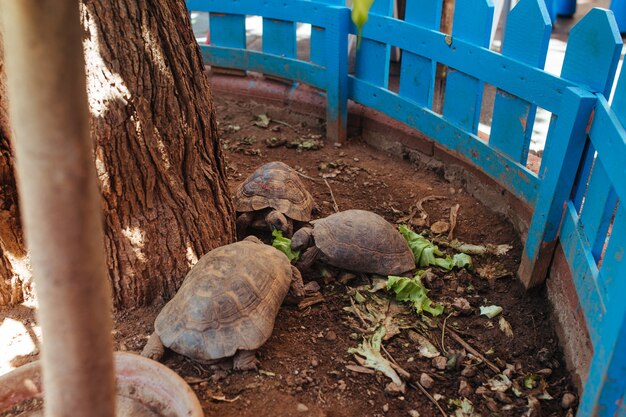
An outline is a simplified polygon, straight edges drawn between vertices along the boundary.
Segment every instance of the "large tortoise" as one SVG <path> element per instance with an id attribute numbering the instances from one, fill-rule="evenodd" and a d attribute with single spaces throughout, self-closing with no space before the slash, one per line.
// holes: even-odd
<path id="1" fill-rule="evenodd" d="M 234 197 L 235 210 L 240 213 L 236 221 L 237 232 L 239 239 L 245 237 L 248 227 L 264 228 L 269 230 L 276 229 L 281 230 L 285 236 L 291 236 L 293 232 L 293 221 L 308 222 L 311 218 L 311 213 L 314 206 L 313 198 L 305 188 L 296 172 L 289 166 L 281 162 L 271 162 L 263 165 L 257 169 L 245 180 L 236 189 Z"/>
<path id="2" fill-rule="evenodd" d="M 176 295 L 164 307 L 155 320 L 155 330 L 142 351 L 142 355 L 157 360 L 161 359 L 165 346 L 178 353 L 202 363 L 214 363 L 233 355 L 233 369 L 240 370 L 256 369 L 258 362 L 255 357 L 255 350 L 264 344 L 272 334 L 275 319 L 289 288 L 296 297 L 301 297 L 304 291 L 301 275 L 284 254 L 271 246 L 264 244 L 253 235 L 242 241 L 217 248 L 204 255 L 188 273 Z"/>
<path id="3" fill-rule="evenodd" d="M 349 210 L 333 214 L 325 218 L 312 221 L 313 228 L 302 228 L 295 233 L 291 242 L 292 250 L 305 250 L 297 265 L 300 270 L 307 270 L 317 259 L 336 267 L 358 272 L 373 273 L 384 275 L 397 275 L 415 268 L 415 260 L 413 254 L 406 241 L 394 227 L 380 216 L 372 212 L 361 210 Z"/>

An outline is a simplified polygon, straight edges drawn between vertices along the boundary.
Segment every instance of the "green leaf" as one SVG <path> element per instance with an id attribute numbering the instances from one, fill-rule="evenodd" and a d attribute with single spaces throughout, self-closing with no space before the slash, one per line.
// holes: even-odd
<path id="1" fill-rule="evenodd" d="M 422 284 L 417 274 L 414 278 L 410 278 L 395 276 L 389 276 L 387 282 L 387 290 L 393 290 L 396 294 L 396 299 L 399 301 L 407 301 L 413 304 L 418 314 L 422 314 L 423 310 L 434 316 L 442 315 L 443 309 L 443 305 L 437 304 L 432 305 L 433 303 L 431 299 L 427 297 L 428 291 Z"/>
<path id="2" fill-rule="evenodd" d="M 480 306 L 480 315 L 484 315 L 488 317 L 489 318 L 493 318 L 497 316 L 501 313 L 502 313 L 503 309 L 502 307 L 496 305 L 492 305 L 490 306 Z"/>
<path id="3" fill-rule="evenodd" d="M 272 246 L 284 253 L 288 258 L 290 262 L 297 261 L 300 257 L 300 251 L 293 251 L 291 248 L 291 240 L 282 236 L 282 231 L 275 229 L 272 231 L 272 235 L 274 238 L 272 242 Z"/>
<path id="4" fill-rule="evenodd" d="M 380 354 L 381 342 L 386 332 L 385 326 L 379 326 L 373 335 L 369 339 L 365 338 L 361 344 L 357 347 L 348 349 L 348 353 L 360 355 L 365 359 L 363 366 L 380 371 L 388 377 L 404 392 L 406 388 L 405 384 L 393 368 L 391 363 Z"/>
<path id="5" fill-rule="evenodd" d="M 417 267 L 425 267 L 433 265 L 440 267 L 446 270 L 450 270 L 455 267 L 460 268 L 472 268 L 472 263 L 470 255 L 462 253 L 457 254 L 452 257 L 446 256 L 439 248 L 426 238 L 412 231 L 405 225 L 399 225 L 399 231 L 407 242 L 414 256 Z"/>
<path id="6" fill-rule="evenodd" d="M 524 387 L 529 390 L 534 389 L 537 385 L 537 375 L 533 374 L 528 374 L 524 379 Z"/>

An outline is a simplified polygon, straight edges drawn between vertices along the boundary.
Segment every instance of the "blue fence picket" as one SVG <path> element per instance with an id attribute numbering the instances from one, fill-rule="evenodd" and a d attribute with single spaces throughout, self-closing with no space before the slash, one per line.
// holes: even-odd
<path id="1" fill-rule="evenodd" d="M 582 209 L 579 222 L 591 246 L 591 250 L 595 260 L 598 261 L 606 239 L 606 235 L 612 218 L 617 198 L 614 188 L 612 186 L 601 159 L 598 158 L 594 163 L 587 189 L 585 197 L 585 201 Z"/>
<path id="2" fill-rule="evenodd" d="M 518 272 L 519 278 L 527 288 L 536 286 L 542 283 L 549 268 L 563 211 L 564 203 L 569 197 L 586 138 L 586 128 L 596 99 L 595 95 L 579 88 L 569 88 L 564 92 L 563 101 L 564 107 L 549 132 L 543 157 L 543 162 L 539 175 L 541 184 Z"/>
<path id="3" fill-rule="evenodd" d="M 324 66 L 326 65 L 325 57 L 326 53 L 325 48 L 325 38 L 324 34 L 325 30 L 321 27 L 313 25 L 311 29 L 310 48 L 310 58 L 311 62 Z M 321 3 L 340 6 L 345 4 L 345 1 L 339 0 L 311 0 Z"/>
<path id="4" fill-rule="evenodd" d="M 603 292 L 613 296 L 609 301 L 601 324 L 599 341 L 594 348 L 594 354 L 591 361 L 589 372 L 578 410 L 578 416 L 594 416 L 605 417 L 626 415 L 626 405 L 624 401 L 626 392 L 626 325 L 626 304 L 622 298 L 626 291 L 626 264 L 623 260 L 626 244 L 626 212 L 621 204 L 617 210 L 609 242 L 600 272 L 599 282 L 604 283 Z"/>
<path id="5" fill-rule="evenodd" d="M 510 13 L 507 21 L 506 32 L 502 50 L 502 54 L 516 59 L 529 65 L 543 68 L 546 58 L 551 30 L 550 18 L 542 0 L 521 0 Z M 489 143 L 525 166 L 536 112 L 536 106 L 505 91 L 498 90 L 496 95 Z"/>
<path id="6" fill-rule="evenodd" d="M 356 53 L 356 76 L 363 80 L 382 87 L 387 88 L 389 75 L 390 52 L 391 46 L 374 40 L 363 38 L 361 44 Z M 376 14 L 386 16 L 391 16 L 393 9 L 393 2 L 390 0 L 376 0 L 373 4 L 370 10 L 370 14 Z"/>
<path id="7" fill-rule="evenodd" d="M 265 18 L 263 20 L 263 25 L 262 48 L 263 52 L 291 58 L 296 58 L 296 24 L 297 23 L 273 19 Z"/>
<path id="8" fill-rule="evenodd" d="M 241 15 L 217 13 L 210 13 L 209 17 L 210 37 L 211 44 L 217 46 L 233 48 L 246 49 L 246 43 L 245 15 Z"/>
<path id="9" fill-rule="evenodd" d="M 484 83 L 475 78 L 449 67 L 447 72 L 443 114 L 446 118 L 472 133 L 477 133 L 479 122 Z M 473 43 L 478 46 L 489 47 L 494 8 L 492 0 L 465 0 L 456 3 L 453 25 L 452 42 L 451 47 L 453 47 L 455 39 L 462 39 Z"/>
<path id="10" fill-rule="evenodd" d="M 569 38 L 561 77 L 586 86 L 592 91 L 602 94 L 608 99 L 613 82 L 622 46 L 621 37 L 613 16 L 610 11 L 599 9 L 592 9 L 577 25 L 572 28 Z M 573 199 L 577 207 L 581 206 L 595 153 L 595 149 L 590 145 L 584 154 L 583 161 L 579 171 L 576 186 L 574 190 Z"/>
<path id="11" fill-rule="evenodd" d="M 561 141 L 566 137 L 554 132 L 562 122 L 560 114 L 554 125 L 549 130 L 540 176 L 548 170 L 554 176 L 554 170 L 564 170 L 568 172 L 557 189 L 553 188 L 549 180 L 544 181 L 542 189 L 552 188 L 552 192 L 539 192 L 539 196 L 529 231 L 529 236 L 519 270 L 520 279 L 527 287 L 540 284 L 545 278 L 549 264 L 543 260 L 550 259 L 563 211 L 563 204 L 572 192 L 574 178 L 589 178 L 589 172 L 580 172 L 579 167 L 593 165 L 588 161 L 581 161 L 585 140 L 577 140 L 575 154 L 561 161 L 555 161 L 549 158 L 550 153 L 561 153 L 555 148 L 563 146 Z M 562 71 L 563 77 L 589 88 L 594 92 L 605 93 L 610 90 L 615 73 L 621 47 L 621 40 L 610 11 L 599 9 L 594 9 L 571 30 Z M 588 159 L 594 156 L 593 147 L 589 144 Z M 587 188 L 585 182 L 581 181 L 578 188 Z M 555 139 L 559 141 L 558 145 L 554 143 Z"/>
<path id="12" fill-rule="evenodd" d="M 400 77 L 399 94 L 408 99 L 412 100 L 421 105 L 428 108 L 432 108 L 434 93 L 436 73 L 436 62 L 432 59 L 405 51 L 403 50 Z M 406 22 L 415 24 L 425 28 L 429 28 L 439 30 L 442 10 L 442 4 L 443 0 L 415 0 L 406 2 L 405 19 Z"/>
<path id="13" fill-rule="evenodd" d="M 332 142 L 344 142 L 347 136 L 348 92 L 348 36 L 350 17 L 349 9 L 338 7 L 326 9 L 332 16 L 331 24 L 327 27 L 324 36 L 325 44 L 324 49 L 325 55 L 327 82 L 327 115 L 326 125 L 327 139 Z"/>

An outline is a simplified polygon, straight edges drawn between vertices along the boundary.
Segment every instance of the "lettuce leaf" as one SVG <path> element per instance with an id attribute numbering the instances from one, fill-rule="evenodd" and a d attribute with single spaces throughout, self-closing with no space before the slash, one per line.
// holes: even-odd
<path id="1" fill-rule="evenodd" d="M 434 316 L 442 315 L 443 309 L 443 305 L 434 303 L 427 295 L 428 291 L 422 284 L 417 274 L 414 278 L 410 278 L 395 276 L 388 276 L 387 285 L 387 289 L 395 292 L 396 296 L 396 300 L 411 302 L 415 308 L 418 314 L 422 314 L 423 311 L 427 312 Z"/>
<path id="2" fill-rule="evenodd" d="M 412 231 L 405 225 L 400 225 L 398 229 L 407 242 L 414 256 L 416 265 L 420 267 L 437 266 L 446 270 L 450 270 L 455 267 L 460 268 L 472 268 L 472 263 L 470 255 L 462 253 L 457 254 L 452 257 L 446 256 L 439 248 L 426 238 Z"/>
<path id="3" fill-rule="evenodd" d="M 291 248 L 291 239 L 282 236 L 282 231 L 275 229 L 272 231 L 272 235 L 274 238 L 272 242 L 272 246 L 284 253 L 288 258 L 290 262 L 297 261 L 300 257 L 300 251 L 293 251 Z"/>

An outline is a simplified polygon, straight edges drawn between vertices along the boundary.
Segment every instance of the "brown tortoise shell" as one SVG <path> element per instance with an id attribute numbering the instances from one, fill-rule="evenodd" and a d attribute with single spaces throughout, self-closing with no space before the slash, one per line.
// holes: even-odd
<path id="1" fill-rule="evenodd" d="M 156 318 L 155 329 L 164 346 L 200 362 L 208 362 L 232 356 L 239 350 L 254 350 L 263 345 L 272 334 L 275 318 L 290 287 L 292 272 L 289 260 L 283 253 L 270 246 L 247 241 L 243 241 L 214 249 L 200 259 L 187 275 L 174 298 L 168 302 Z"/>
<path id="2" fill-rule="evenodd" d="M 399 274 L 416 268 L 413 254 L 404 238 L 393 226 L 380 216 L 372 212 L 361 210 L 346 210 L 312 222 L 315 244 L 322 252 L 326 262 L 337 267 L 358 272 L 375 273 L 384 275 Z"/>
<path id="3" fill-rule="evenodd" d="M 261 166 L 236 188 L 234 199 L 236 212 L 248 212 L 271 208 L 275 209 L 294 220 L 305 222 L 309 221 L 314 204 L 313 198 L 305 188 L 298 175 L 292 168 L 281 162 L 271 162 Z"/>

